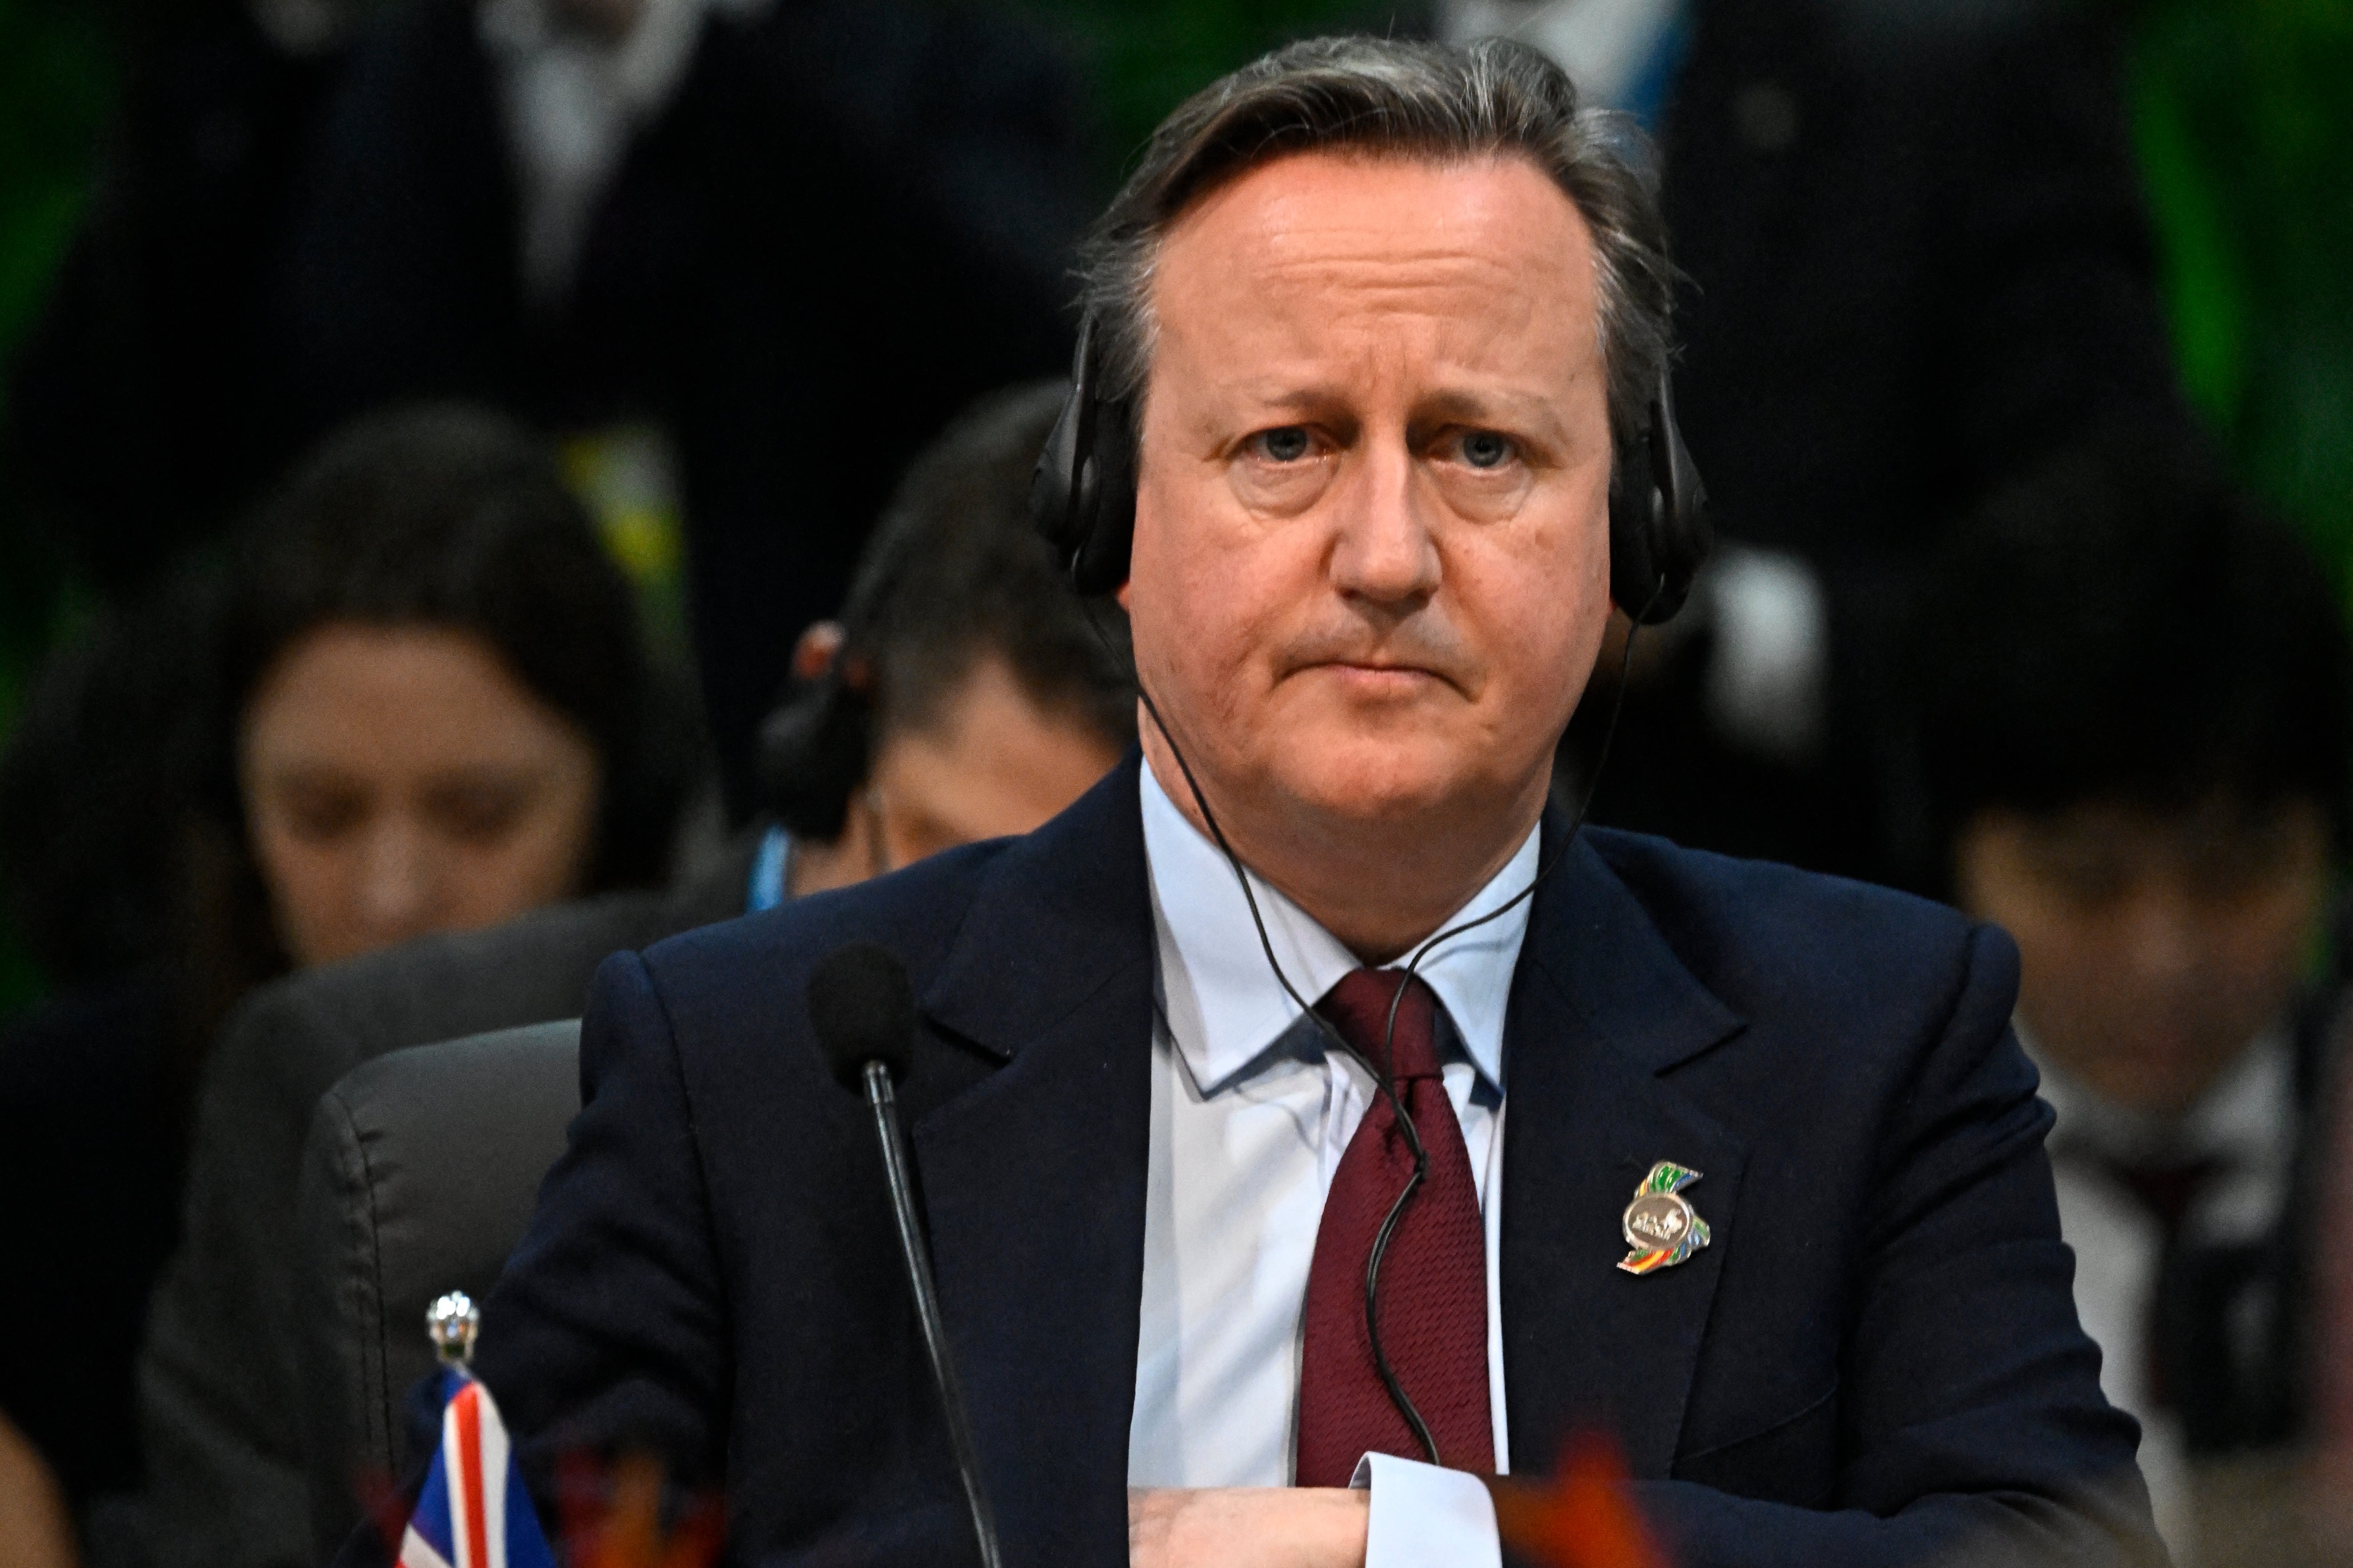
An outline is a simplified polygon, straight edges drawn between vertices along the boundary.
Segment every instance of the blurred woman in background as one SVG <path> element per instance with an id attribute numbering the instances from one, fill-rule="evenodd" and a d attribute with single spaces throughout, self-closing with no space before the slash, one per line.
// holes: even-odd
<path id="1" fill-rule="evenodd" d="M 209 825 L 248 857 L 247 913 L 267 911 L 266 936 L 296 966 L 334 962 L 433 931 L 476 929 L 577 892 L 662 881 L 681 790 L 681 706 L 660 691 L 644 652 L 630 590 L 542 447 L 515 426 L 464 409 L 428 408 L 375 419 L 331 445 L 268 510 L 237 566 L 221 616 L 219 705 L 202 784 Z"/>
<path id="2" fill-rule="evenodd" d="M 38 692 L 0 773 L 0 812 L 13 889 L 65 994 L 0 1036 L 0 1275 L 35 1287 L 0 1291 L 0 1411 L 52 1468 L 67 1509 L 96 1535 L 108 1530 L 102 1498 L 137 1484 L 130 1377 L 147 1294 L 177 1231 L 185 1131 L 202 1053 L 239 996 L 277 973 L 348 958 L 432 931 L 481 928 L 581 892 L 663 881 L 692 752 L 687 712 L 646 657 L 631 592 L 543 447 L 518 426 L 484 412 L 439 405 L 378 416 L 333 438 L 263 509 L 218 583 L 109 624 Z M 38 1474 L 0 1466 L 0 1488 L 38 1489 Z M 36 1505 L 0 1492 L 0 1516 Z"/>

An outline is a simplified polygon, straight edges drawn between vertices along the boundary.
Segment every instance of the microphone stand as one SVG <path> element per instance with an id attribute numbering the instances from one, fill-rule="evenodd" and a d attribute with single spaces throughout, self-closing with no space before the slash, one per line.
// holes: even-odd
<path id="1" fill-rule="evenodd" d="M 976 1451 L 952 1359 L 910 1178 L 912 1166 L 889 1069 L 881 1060 L 869 1060 L 860 1074 L 883 1157 L 904 1262 L 929 1362 L 942 1404 L 953 1453 L 966 1498 L 984 1568 L 1003 1568 L 991 1506 L 980 1484 Z"/>

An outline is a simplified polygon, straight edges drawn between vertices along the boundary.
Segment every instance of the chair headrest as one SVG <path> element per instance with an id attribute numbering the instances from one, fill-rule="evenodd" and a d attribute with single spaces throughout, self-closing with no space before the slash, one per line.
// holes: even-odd
<path id="1" fill-rule="evenodd" d="M 578 1021 L 575 1019 L 509 1029 L 389 1053 L 353 1069 L 320 1100 L 304 1152 L 297 1199 L 298 1299 L 296 1358 L 301 1373 L 314 1533 L 325 1561 L 360 1520 L 359 1479 L 394 1479 L 406 1463 L 403 1402 L 409 1388 L 436 1365 L 425 1322 L 429 1303 L 450 1289 L 485 1299 L 530 1219 L 541 1180 L 565 1147 L 566 1128 L 579 1108 Z"/>

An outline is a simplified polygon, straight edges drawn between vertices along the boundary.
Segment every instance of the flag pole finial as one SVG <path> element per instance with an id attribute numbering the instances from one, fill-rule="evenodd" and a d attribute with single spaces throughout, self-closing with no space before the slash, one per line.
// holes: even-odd
<path id="1" fill-rule="evenodd" d="M 427 1310 L 427 1333 L 443 1365 L 464 1369 L 470 1363 L 480 1322 L 480 1312 L 469 1295 L 462 1291 L 453 1291 L 438 1298 Z"/>

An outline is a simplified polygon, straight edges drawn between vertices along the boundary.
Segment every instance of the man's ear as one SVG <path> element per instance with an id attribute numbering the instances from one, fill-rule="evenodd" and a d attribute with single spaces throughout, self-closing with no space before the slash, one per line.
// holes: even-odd
<path id="1" fill-rule="evenodd" d="M 813 623 L 805 629 L 796 642 L 791 659 L 792 673 L 798 680 L 810 681 L 820 679 L 832 669 L 845 640 L 845 630 L 839 622 L 828 619 Z"/>

